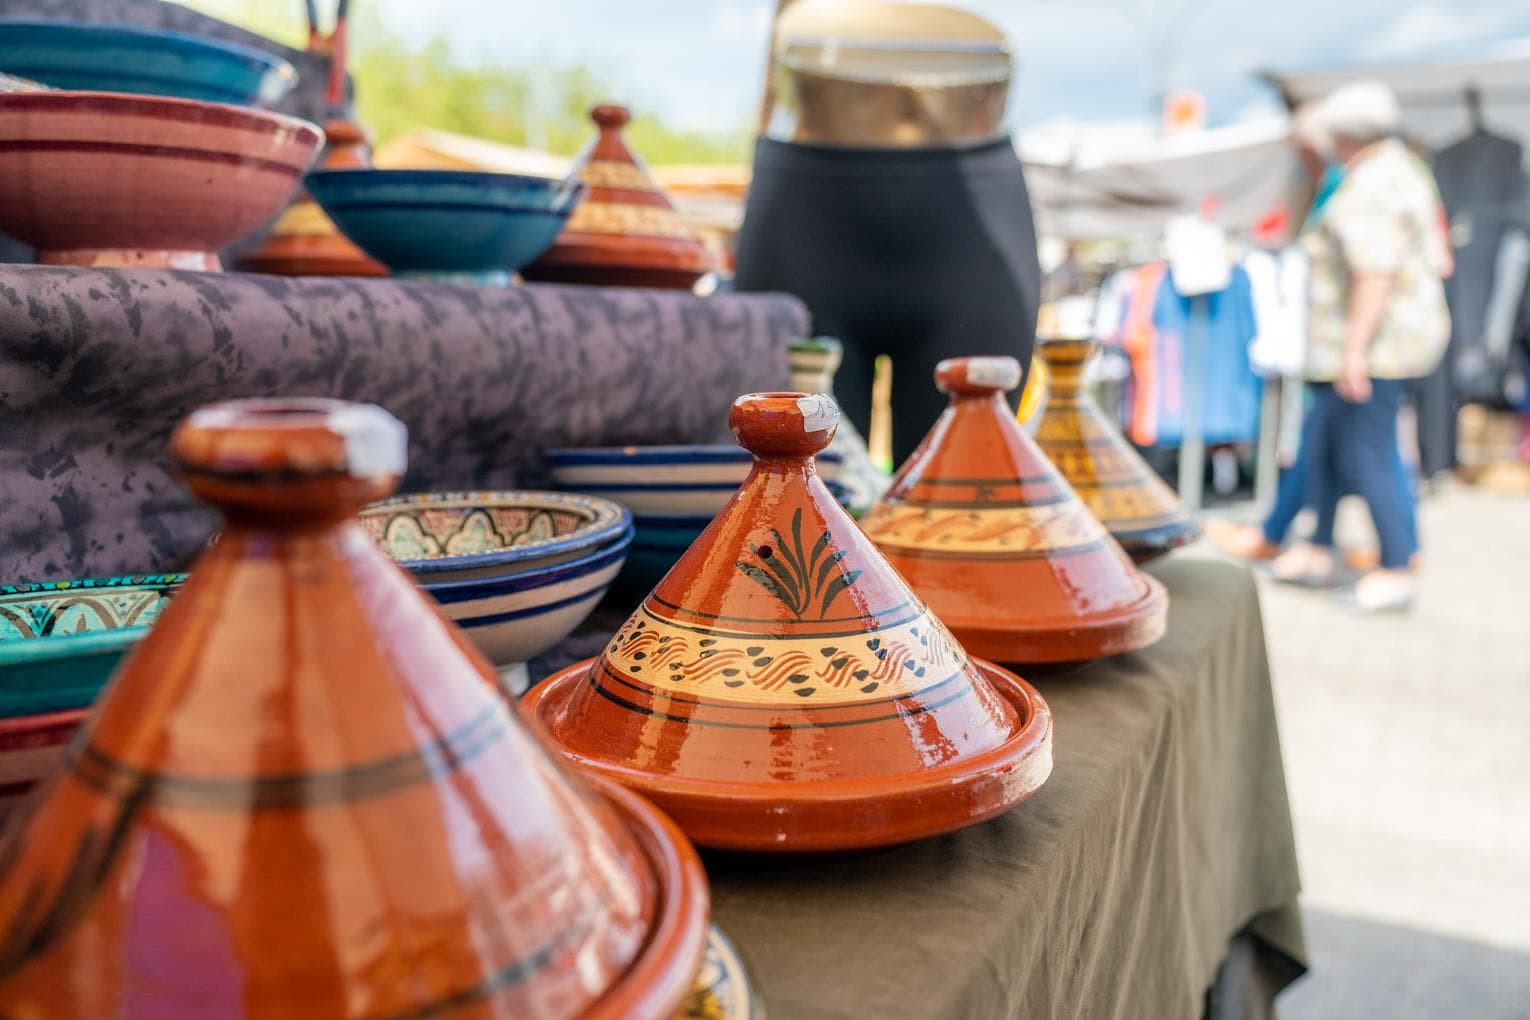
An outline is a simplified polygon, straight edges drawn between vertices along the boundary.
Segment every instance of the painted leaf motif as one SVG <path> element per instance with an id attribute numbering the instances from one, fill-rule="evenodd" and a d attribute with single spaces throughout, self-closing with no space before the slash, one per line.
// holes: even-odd
<path id="1" fill-rule="evenodd" d="M 839 594 L 855 582 L 862 572 L 858 570 L 839 575 L 832 580 L 825 589 L 820 609 L 820 616 L 826 615 L 830 605 Z"/>
<path id="2" fill-rule="evenodd" d="M 776 576 L 760 566 L 740 561 L 736 564 L 742 572 L 789 608 L 800 618 L 801 614 L 791 593 L 784 587 Z"/>

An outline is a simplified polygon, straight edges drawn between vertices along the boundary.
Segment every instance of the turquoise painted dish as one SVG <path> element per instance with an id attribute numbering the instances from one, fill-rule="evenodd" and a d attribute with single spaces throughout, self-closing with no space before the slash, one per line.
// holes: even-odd
<path id="1" fill-rule="evenodd" d="M 299 76 L 292 65 L 279 57 L 254 48 L 195 35 L 135 26 L 64 20 L 0 20 L 0 71 L 58 89 L 145 94 L 247 106 L 270 106 L 281 100 L 295 85 Z"/>
<path id="2" fill-rule="evenodd" d="M 87 708 L 112 674 L 121 657 L 143 637 L 187 574 L 158 574 L 0 586 L 0 719 Z"/>
<path id="3" fill-rule="evenodd" d="M 508 283 L 510 276 L 550 247 L 582 194 L 582 186 L 574 179 L 557 180 L 509 174 L 470 171 L 389 169 L 336 169 L 316 171 L 307 175 L 308 190 L 341 231 L 357 245 L 396 274 L 453 282 Z"/>

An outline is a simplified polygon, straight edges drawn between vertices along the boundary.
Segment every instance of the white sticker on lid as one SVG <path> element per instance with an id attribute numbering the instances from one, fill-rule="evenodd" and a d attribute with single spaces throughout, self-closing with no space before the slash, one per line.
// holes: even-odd
<path id="1" fill-rule="evenodd" d="M 832 428 L 836 425 L 839 417 L 839 410 L 832 398 L 821 394 L 810 394 L 797 399 L 797 406 L 803 417 L 805 432 L 811 433 Z"/>
<path id="2" fill-rule="evenodd" d="M 1019 386 L 1022 372 L 1019 362 L 1014 358 L 1005 356 L 987 357 L 968 357 L 966 364 L 966 380 L 969 385 L 997 387 L 1007 391 Z"/>

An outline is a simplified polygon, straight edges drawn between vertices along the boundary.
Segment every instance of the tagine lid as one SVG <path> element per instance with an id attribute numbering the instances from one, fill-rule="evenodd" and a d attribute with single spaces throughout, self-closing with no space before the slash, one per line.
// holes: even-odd
<path id="1" fill-rule="evenodd" d="M 1168 599 L 1159 582 L 1139 571 L 1015 420 L 1002 396 L 1022 382 L 1019 361 L 1009 357 L 973 357 L 943 360 L 935 369 L 936 384 L 953 399 L 924 440 L 900 469 L 885 497 L 861 521 L 868 535 L 972 652 L 1010 663 L 1070 661 L 1142 647 L 1162 636 Z"/>
<path id="2" fill-rule="evenodd" d="M 110 683 L 57 772 L 11 824 L 0 850 L 0 1014 L 21 1016 L 424 1016 L 460 1009 L 529 1017 L 664 1016 L 684 1001 L 705 944 L 706 892 L 698 860 L 670 822 L 625 790 L 596 792 L 522 725 L 497 694 L 493 670 L 363 531 L 354 511 L 394 489 L 405 467 L 404 427 L 378 407 L 320 400 L 234 402 L 202 409 L 179 425 L 171 450 L 192 492 L 221 511 L 227 525 L 196 563 L 183 589 Z"/>
<path id="3" fill-rule="evenodd" d="M 594 106 L 589 113 L 598 130 L 597 137 L 576 160 L 575 174 L 585 187 L 585 193 L 550 249 L 522 273 L 529 279 L 559 277 L 562 270 L 590 272 L 592 282 L 623 282 L 622 271 L 631 271 L 633 281 L 661 284 L 667 279 L 677 286 L 688 286 L 697 278 L 715 268 L 713 256 L 682 219 L 667 196 L 654 181 L 646 165 L 630 149 L 622 132 L 632 117 L 627 107 L 611 104 Z"/>
<path id="4" fill-rule="evenodd" d="M 525 708 L 574 759 L 657 800 L 698 843 L 748 849 L 825 849 L 893 843 L 959 827 L 1006 809 L 1040 785 L 1050 767 L 1050 718 L 1040 697 L 1014 675 L 970 657 L 862 533 L 818 479 L 812 456 L 830 444 L 840 413 L 831 398 L 819 394 L 767 393 L 741 396 L 730 410 L 730 427 L 756 461 L 744 485 L 608 643 L 599 657 L 551 677 L 528 695 Z"/>
<path id="5" fill-rule="evenodd" d="M 1199 521 L 1104 415 L 1084 388 L 1084 370 L 1097 345 L 1087 338 L 1038 338 L 1037 352 L 1053 380 L 1041 407 L 1034 431 L 1038 444 L 1088 507 L 1132 557 L 1141 562 L 1194 540 L 1202 533 Z"/>
<path id="6" fill-rule="evenodd" d="M 254 248 L 237 256 L 238 267 L 245 271 L 280 275 L 382 277 L 390 274 L 387 268 L 367 255 L 339 230 L 304 188 L 278 217 L 265 238 Z M 323 169 L 365 169 L 371 166 L 370 138 L 361 124 L 348 118 L 332 118 L 324 123 L 325 146 L 318 166 Z"/>

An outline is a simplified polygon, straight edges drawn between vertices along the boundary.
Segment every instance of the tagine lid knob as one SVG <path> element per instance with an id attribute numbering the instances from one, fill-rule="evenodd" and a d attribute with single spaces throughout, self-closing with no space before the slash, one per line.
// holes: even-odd
<path id="1" fill-rule="evenodd" d="M 184 480 L 196 495 L 222 510 L 261 510 L 285 515 L 327 509 L 343 516 L 395 490 L 407 467 L 407 431 L 401 422 L 380 407 L 323 398 L 237 399 L 207 406 L 191 413 L 172 433 L 170 452 Z"/>
<path id="2" fill-rule="evenodd" d="M 631 121 L 631 113 L 628 107 L 614 103 L 601 103 L 591 108 L 589 115 L 592 121 L 600 128 L 604 130 L 613 129 L 620 129 Z"/>
<path id="3" fill-rule="evenodd" d="M 729 410 L 729 426 L 738 443 L 757 458 L 810 458 L 831 445 L 842 413 L 833 398 L 823 394 L 795 392 L 764 392 L 740 395 Z"/>
<path id="4" fill-rule="evenodd" d="M 1007 356 L 970 356 L 943 360 L 937 364 L 934 375 L 936 385 L 941 392 L 954 395 L 982 395 L 1012 391 L 1020 386 L 1024 371 L 1018 359 Z"/>

